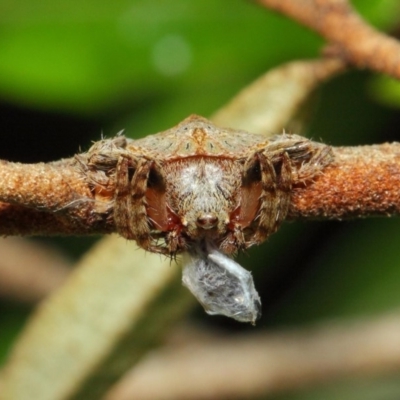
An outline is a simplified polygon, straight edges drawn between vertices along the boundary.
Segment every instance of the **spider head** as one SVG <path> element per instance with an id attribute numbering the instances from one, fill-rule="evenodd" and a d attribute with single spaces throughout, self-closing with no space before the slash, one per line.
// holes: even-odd
<path id="1" fill-rule="evenodd" d="M 245 172 L 242 164 L 229 159 L 222 159 L 215 157 L 191 157 L 173 161 L 164 165 L 158 170 L 152 171 L 149 177 L 146 195 L 147 209 L 147 214 L 154 228 L 162 233 L 158 236 L 165 239 L 167 248 L 173 253 L 186 249 L 200 240 L 208 240 L 219 246 L 227 253 L 235 253 L 238 249 L 247 247 L 251 243 L 252 228 L 244 236 L 243 232 L 253 223 L 259 209 L 259 200 L 261 191 L 260 176 L 258 164 L 252 165 Z"/>

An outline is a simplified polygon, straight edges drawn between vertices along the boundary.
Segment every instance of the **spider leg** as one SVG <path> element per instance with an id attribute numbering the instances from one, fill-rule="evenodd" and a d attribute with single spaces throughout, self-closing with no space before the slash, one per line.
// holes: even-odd
<path id="1" fill-rule="evenodd" d="M 219 246 L 222 251 L 226 254 L 236 254 L 240 250 L 245 249 L 251 246 L 251 243 L 247 243 L 245 239 L 244 234 L 240 225 L 234 224 L 233 231 L 229 232 L 222 242 L 221 242 Z"/>
<path id="2" fill-rule="evenodd" d="M 332 147 L 317 143 L 316 142 L 312 149 L 310 149 L 309 158 L 307 162 L 303 162 L 293 175 L 294 175 L 294 183 L 307 181 L 311 180 L 317 176 L 322 173 L 324 167 L 333 161 Z"/>
<path id="3" fill-rule="evenodd" d="M 283 151 L 278 162 L 273 163 L 265 153 L 259 153 L 259 158 L 261 170 L 261 178 L 262 190 L 260 198 L 260 208 L 257 216 L 258 222 L 257 230 L 252 240 L 255 244 L 260 243 L 276 231 L 285 218 L 289 209 L 292 184 L 292 169 L 290 157 L 287 152 Z"/>
<path id="4" fill-rule="evenodd" d="M 114 210 L 113 214 L 117 232 L 123 237 L 127 239 L 133 239 L 137 238 L 130 228 L 129 221 L 129 215 L 131 207 L 130 190 L 129 167 L 129 157 L 121 155 L 118 160 L 115 173 L 116 181 L 114 204 Z"/>
<path id="5" fill-rule="evenodd" d="M 148 179 L 152 162 L 144 159 L 140 159 L 137 164 L 132 179 L 129 179 L 130 158 L 126 156 L 121 156 L 117 164 L 116 177 L 116 194 L 114 208 L 114 218 L 118 233 L 122 236 L 128 239 L 134 239 L 143 248 L 151 251 L 155 251 L 155 247 L 152 243 L 146 209 L 146 200 L 145 196 L 146 192 Z"/>
<path id="6" fill-rule="evenodd" d="M 266 239 L 269 235 L 275 232 L 286 217 L 290 206 L 291 192 L 293 185 L 307 181 L 312 179 L 322 172 L 324 167 L 330 163 L 333 159 L 332 151 L 330 147 L 320 143 L 314 142 L 297 135 L 285 135 L 276 136 L 258 156 L 260 162 L 262 191 L 260 198 L 260 207 L 258 215 L 258 223 L 257 230 L 253 237 L 254 243 L 259 243 Z"/>
<path id="7" fill-rule="evenodd" d="M 287 153 L 291 161 L 292 169 L 292 175 L 293 183 L 304 182 L 313 178 L 322 172 L 323 168 L 333 160 L 332 148 L 322 143 L 315 142 L 297 135 L 292 135 L 284 134 L 274 137 L 272 142 L 268 146 L 268 153 L 271 160 L 275 161 L 276 158 L 280 158 L 283 150 Z"/>

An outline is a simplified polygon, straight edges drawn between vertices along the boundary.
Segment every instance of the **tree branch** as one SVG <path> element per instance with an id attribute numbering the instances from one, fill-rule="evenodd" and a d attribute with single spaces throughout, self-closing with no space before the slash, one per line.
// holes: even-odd
<path id="1" fill-rule="evenodd" d="M 258 2 L 268 8 L 279 12 L 307 26 L 327 39 L 331 45 L 329 52 L 340 56 L 357 67 L 366 68 L 385 73 L 395 78 L 400 79 L 400 45 L 398 41 L 378 31 L 363 20 L 351 6 L 347 0 L 258 0 Z"/>
<path id="2" fill-rule="evenodd" d="M 28 164 L 14 163 L 0 160 L 0 235 L 26 235 L 79 234 L 77 235 L 111 233 L 114 229 L 112 219 L 107 219 L 108 215 L 96 212 L 94 197 L 78 166 L 77 159 L 66 159 L 58 162 L 48 163 Z"/>
<path id="3" fill-rule="evenodd" d="M 115 231 L 111 207 L 93 195 L 79 162 L 75 159 L 46 164 L 23 164 L 0 161 L 0 202 L 0 235 L 66 234 L 103 234 Z M 293 189 L 290 219 L 303 218 L 336 219 L 374 215 L 388 216 L 400 213 L 400 143 L 367 146 L 333 148 L 334 160 L 315 181 Z M 112 189 L 108 195 L 113 198 Z"/>
<path id="4" fill-rule="evenodd" d="M 334 164 L 327 166 L 323 174 L 311 184 L 304 187 L 295 189 L 293 193 L 290 215 L 291 218 L 301 218 L 340 219 L 352 217 L 362 217 L 374 215 L 388 216 L 400 213 L 400 143 L 351 147 L 341 147 L 333 148 L 334 158 Z"/>

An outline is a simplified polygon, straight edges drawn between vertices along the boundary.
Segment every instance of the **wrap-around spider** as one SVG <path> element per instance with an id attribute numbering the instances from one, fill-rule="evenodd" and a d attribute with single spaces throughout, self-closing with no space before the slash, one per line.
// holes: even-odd
<path id="1" fill-rule="evenodd" d="M 313 180 L 332 159 L 330 147 L 293 134 L 282 134 L 267 138 L 260 134 L 253 134 L 239 130 L 220 128 L 205 118 L 192 115 L 172 129 L 137 140 L 127 139 L 123 135 L 97 142 L 86 155 L 87 175 L 98 199 L 109 198 L 109 209 L 113 216 L 117 230 L 124 238 L 136 240 L 139 246 L 149 251 L 171 255 L 187 250 L 194 244 L 205 240 L 211 242 L 225 254 L 231 254 L 263 241 L 278 228 L 287 215 L 293 186 Z"/>

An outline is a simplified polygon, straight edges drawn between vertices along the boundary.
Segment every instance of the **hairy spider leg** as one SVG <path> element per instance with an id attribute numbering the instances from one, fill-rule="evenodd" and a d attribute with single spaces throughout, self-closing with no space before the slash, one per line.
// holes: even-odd
<path id="1" fill-rule="evenodd" d="M 274 165 L 265 153 L 258 153 L 258 158 L 260 163 L 262 191 L 260 198 L 260 208 L 257 216 L 258 222 L 258 228 L 253 239 L 256 244 L 260 243 L 276 231 L 285 218 L 289 210 L 291 185 L 292 180 L 291 175 L 291 161 L 287 153 L 283 152 L 280 158 L 279 164 Z"/>
<path id="2" fill-rule="evenodd" d="M 145 195 L 147 187 L 147 184 L 152 162 L 145 159 L 139 159 L 131 180 L 129 178 L 129 171 L 131 158 L 124 155 L 118 160 L 116 175 L 116 195 L 114 209 L 114 219 L 119 234 L 127 239 L 134 239 L 143 248 L 150 251 L 161 252 L 157 246 L 152 245 L 152 239 L 150 233 L 150 228 L 147 220 L 146 203 Z"/>

